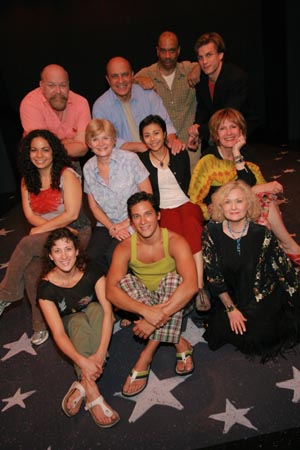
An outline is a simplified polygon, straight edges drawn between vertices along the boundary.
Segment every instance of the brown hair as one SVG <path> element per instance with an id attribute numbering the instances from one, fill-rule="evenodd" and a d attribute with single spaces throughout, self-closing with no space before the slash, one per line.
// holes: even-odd
<path id="1" fill-rule="evenodd" d="M 219 140 L 218 139 L 218 130 L 221 125 L 225 120 L 229 120 L 236 124 L 240 129 L 246 137 L 247 129 L 246 121 L 244 117 L 238 110 L 231 108 L 225 108 L 217 111 L 212 115 L 209 121 L 210 136 L 215 145 L 217 145 Z"/>
<path id="2" fill-rule="evenodd" d="M 225 44 L 223 39 L 218 33 L 214 32 L 209 32 L 202 34 L 197 40 L 194 46 L 194 49 L 197 55 L 199 48 L 212 42 L 215 46 L 217 52 L 220 53 L 224 53 L 225 51 Z"/>
<path id="3" fill-rule="evenodd" d="M 61 239 L 64 239 L 73 243 L 75 249 L 79 251 L 75 264 L 78 269 L 83 272 L 85 269 L 87 258 L 85 253 L 81 247 L 79 237 L 68 228 L 67 227 L 63 227 L 54 230 L 50 232 L 46 241 L 44 247 L 46 251 L 44 265 L 44 274 L 46 274 L 54 268 L 55 266 L 54 262 L 50 259 L 50 255 L 52 250 L 52 247 L 55 246 L 55 242 Z"/>

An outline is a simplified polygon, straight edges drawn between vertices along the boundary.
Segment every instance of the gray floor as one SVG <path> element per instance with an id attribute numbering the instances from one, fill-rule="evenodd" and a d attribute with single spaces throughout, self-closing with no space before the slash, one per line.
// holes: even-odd
<path id="1" fill-rule="evenodd" d="M 1 319 L 0 330 L 0 406 L 1 410 L 0 431 L 1 449 L 42 450 L 75 450 L 79 449 L 132 450 L 193 450 L 213 447 L 221 449 L 292 448 L 299 438 L 300 404 L 300 359 L 299 348 L 282 358 L 262 365 L 257 358 L 250 360 L 228 345 L 216 352 L 210 351 L 202 337 L 203 330 L 198 316 L 193 313 L 188 317 L 184 333 L 194 346 L 195 372 L 189 377 L 178 377 L 175 373 L 175 349 L 169 345 L 159 348 L 152 365 L 149 382 L 145 391 L 133 399 L 123 398 L 120 393 L 124 381 L 143 345 L 132 336 L 131 328 L 122 329 L 116 324 L 110 348 L 110 356 L 103 377 L 99 383 L 101 392 L 107 400 L 120 414 L 121 420 L 116 427 L 106 430 L 97 428 L 88 412 L 82 411 L 72 419 L 66 417 L 60 408 L 61 400 L 74 379 L 73 369 L 70 363 L 60 355 L 51 339 L 39 347 L 32 348 L 30 344 L 31 329 L 30 308 L 26 301 L 21 301 L 6 309 Z M 300 153 L 294 152 L 282 153 L 281 149 L 260 147 L 258 153 L 265 176 L 271 180 L 274 176 L 285 185 L 286 200 L 282 204 L 281 209 L 289 230 L 299 242 L 300 220 L 298 210 Z M 5 266 L 14 247 L 21 236 L 27 233 L 28 228 L 19 204 L 2 215 L 0 222 L 0 277 L 4 276 Z"/>

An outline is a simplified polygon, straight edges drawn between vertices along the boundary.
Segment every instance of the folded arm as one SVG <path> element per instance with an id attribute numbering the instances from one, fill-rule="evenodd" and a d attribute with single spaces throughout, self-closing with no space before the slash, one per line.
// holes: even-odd
<path id="1" fill-rule="evenodd" d="M 23 211 L 28 221 L 33 227 L 29 233 L 33 234 L 45 232 L 53 230 L 57 228 L 67 226 L 78 218 L 80 211 L 82 199 L 82 189 L 81 182 L 77 175 L 73 171 L 66 169 L 63 174 L 63 182 L 64 186 L 63 191 L 63 196 L 64 210 L 62 213 L 51 219 L 47 220 L 34 213 L 30 206 L 29 199 L 29 194 L 24 182 L 22 182 L 21 189 Z"/>

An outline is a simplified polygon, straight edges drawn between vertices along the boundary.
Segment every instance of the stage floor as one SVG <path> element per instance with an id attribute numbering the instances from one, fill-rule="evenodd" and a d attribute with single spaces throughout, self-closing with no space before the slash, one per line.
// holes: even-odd
<path id="1" fill-rule="evenodd" d="M 209 350 L 202 337 L 203 331 L 201 318 L 193 311 L 186 320 L 184 334 L 194 347 L 195 372 L 186 378 L 175 375 L 175 348 L 166 345 L 159 348 L 152 365 L 148 386 L 144 392 L 131 399 L 121 396 L 122 386 L 144 344 L 133 338 L 131 328 L 122 329 L 116 322 L 110 348 L 110 356 L 102 378 L 99 382 L 99 388 L 104 397 L 120 414 L 121 420 L 114 428 L 105 430 L 97 428 L 88 412 L 83 409 L 72 419 L 66 417 L 61 409 L 61 400 L 75 378 L 71 364 L 60 355 L 51 338 L 39 347 L 32 347 L 30 343 L 31 329 L 31 317 L 29 304 L 23 300 L 6 309 L 0 320 L 0 384 L 1 414 L 0 434 L 1 448 L 8 450 L 83 450 L 91 449 L 120 450 L 146 450 L 245 449 L 251 450 L 272 448 L 281 449 L 294 448 L 300 440 L 300 346 L 282 358 L 261 365 L 259 358 L 248 359 L 229 345 L 215 352 Z M 257 145 L 257 159 L 267 180 L 276 179 L 284 185 L 285 195 L 280 208 L 289 231 L 299 243 L 300 223 L 299 211 L 300 185 L 300 152 L 261 145 Z M 29 229 L 23 215 L 19 201 L 5 209 L 0 219 L 0 279 L 4 274 L 10 255 L 18 241 Z"/>

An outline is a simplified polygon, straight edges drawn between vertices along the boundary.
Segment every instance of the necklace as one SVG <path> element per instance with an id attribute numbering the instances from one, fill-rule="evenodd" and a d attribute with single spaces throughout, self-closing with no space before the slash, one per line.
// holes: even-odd
<path id="1" fill-rule="evenodd" d="M 161 169 L 163 167 L 164 163 L 164 161 L 168 152 L 168 148 L 167 150 L 166 148 L 165 153 L 162 159 L 160 159 L 150 150 L 151 155 L 158 161 L 159 161 Z"/>
<path id="2" fill-rule="evenodd" d="M 249 222 L 247 218 L 246 220 L 242 230 L 240 231 L 234 231 L 231 226 L 229 221 L 228 220 L 226 221 L 228 230 L 230 233 L 233 239 L 236 240 L 237 250 L 237 251 L 240 255 L 241 251 L 240 247 L 241 239 L 247 228 L 249 224 Z M 240 235 L 236 237 L 235 235 Z"/>

